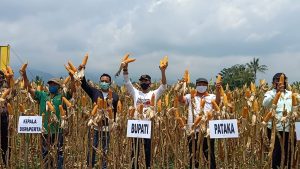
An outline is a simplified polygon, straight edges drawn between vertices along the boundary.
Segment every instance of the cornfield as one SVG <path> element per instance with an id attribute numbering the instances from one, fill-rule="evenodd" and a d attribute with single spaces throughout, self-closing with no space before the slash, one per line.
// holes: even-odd
<path id="1" fill-rule="evenodd" d="M 186 105 L 178 103 L 178 95 L 182 93 L 195 93 L 195 89 L 190 87 L 186 79 L 168 87 L 166 91 L 156 103 L 155 101 L 147 112 L 147 116 L 152 120 L 151 164 L 152 168 L 188 168 L 190 159 L 195 163 L 194 156 L 200 161 L 200 168 L 209 168 L 210 159 L 206 159 L 202 150 L 202 142 L 205 137 L 209 138 L 207 126 L 210 119 L 238 119 L 239 138 L 233 139 L 215 139 L 215 152 L 217 168 L 271 168 L 272 154 L 274 146 L 274 138 L 277 134 L 277 130 L 272 130 L 272 136 L 269 140 L 266 131 L 266 122 L 272 119 L 275 124 L 277 120 L 268 109 L 262 108 L 262 102 L 265 92 L 271 88 L 263 80 L 258 86 L 254 84 L 230 91 L 228 87 L 221 90 L 221 101 L 220 105 L 214 104 L 213 112 L 197 117 L 192 129 L 188 129 L 187 124 L 188 109 Z M 96 149 L 97 159 L 96 168 L 101 168 L 103 149 L 100 140 L 98 148 L 91 146 L 93 142 L 93 133 L 95 126 L 100 131 L 103 125 L 101 120 L 106 116 L 109 120 L 109 148 L 107 156 L 107 162 L 108 168 L 131 168 L 136 159 L 140 168 L 145 168 L 144 146 L 132 147 L 134 139 L 126 137 L 127 120 L 134 118 L 133 100 L 126 90 L 125 86 L 112 86 L 112 90 L 118 94 L 120 99 L 117 108 L 116 121 L 114 121 L 110 99 L 106 102 L 99 100 L 97 104 L 93 104 L 77 82 L 75 93 L 70 101 L 65 101 L 67 109 L 60 108 L 62 119 L 61 126 L 64 130 L 64 143 L 63 147 L 64 161 L 64 168 L 92 168 L 87 166 L 87 156 L 91 155 L 92 149 Z M 3 166 L 3 160 L 8 160 L 7 168 L 44 168 L 45 162 L 42 157 L 41 150 L 41 134 L 17 134 L 18 117 L 22 115 L 38 115 L 39 110 L 38 103 L 32 99 L 22 83 L 22 79 L 17 79 L 1 97 L 9 103 L 9 149 L 7 158 L 0 160 Z M 295 142 L 295 122 L 299 119 L 297 99 L 293 98 L 293 112 L 287 112 L 285 117 L 290 121 L 290 148 L 292 161 L 289 165 L 295 168 L 299 168 L 300 146 L 299 142 Z M 199 129 L 199 140 L 192 145 L 200 149 L 199 153 L 190 155 L 188 145 L 188 137 L 195 135 L 195 129 Z M 57 144 L 53 144 L 46 158 L 57 159 Z M 47 90 L 47 87 L 31 83 L 38 90 Z M 289 87 L 295 93 L 299 93 L 299 88 Z M 215 92 L 214 86 L 209 87 L 211 93 Z M 144 139 L 137 139 L 139 144 L 143 144 Z M 159 84 L 152 84 L 153 89 L 157 88 Z M 67 90 L 68 79 L 63 87 Z M 49 122 L 56 123 L 51 118 Z M 72 69 L 70 65 L 67 69 Z"/>

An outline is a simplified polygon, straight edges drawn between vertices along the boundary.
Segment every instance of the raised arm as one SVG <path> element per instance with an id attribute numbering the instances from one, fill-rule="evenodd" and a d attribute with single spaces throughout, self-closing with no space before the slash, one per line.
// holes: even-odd
<path id="1" fill-rule="evenodd" d="M 128 64 L 126 64 L 123 69 L 123 73 L 125 85 L 130 95 L 134 97 L 135 93 L 135 90 L 138 90 L 134 88 L 134 87 L 131 82 L 128 75 Z"/>
<path id="2" fill-rule="evenodd" d="M 81 81 L 81 86 L 84 91 L 88 94 L 91 99 L 93 99 L 93 96 L 95 88 L 91 87 L 87 82 L 85 76 L 84 76 Z"/>
<path id="3" fill-rule="evenodd" d="M 216 103 L 219 105 L 221 101 L 220 90 L 222 90 L 222 86 L 221 83 L 217 83 L 216 86 Z"/>
<path id="4" fill-rule="evenodd" d="M 162 67 L 159 67 L 161 71 L 161 75 L 162 77 L 161 81 L 163 85 L 166 85 L 167 83 L 165 71 L 168 66 L 168 63 L 166 63 L 166 65 Z"/>
<path id="5" fill-rule="evenodd" d="M 28 79 L 26 72 L 26 70 L 24 71 L 20 70 L 20 73 L 23 78 L 24 82 L 24 87 L 28 89 L 28 91 L 31 95 L 34 99 L 35 97 L 35 91 L 37 91 L 33 88 L 32 87 Z"/>
<path id="6" fill-rule="evenodd" d="M 159 67 L 161 71 L 161 77 L 162 75 L 161 83 L 162 83 L 159 87 L 159 88 L 154 91 L 156 101 L 157 100 L 158 100 L 163 93 L 167 88 L 167 82 L 166 78 L 165 71 L 168 65 L 168 63 L 166 63 L 163 67 L 159 66 Z"/>

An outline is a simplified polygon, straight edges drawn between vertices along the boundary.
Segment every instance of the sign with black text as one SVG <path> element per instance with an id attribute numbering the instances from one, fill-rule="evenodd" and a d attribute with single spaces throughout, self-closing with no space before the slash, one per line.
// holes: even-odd
<path id="1" fill-rule="evenodd" d="M 19 116 L 18 131 L 18 133 L 41 133 L 42 131 L 42 116 Z"/>
<path id="2" fill-rule="evenodd" d="M 127 137 L 140 138 L 151 138 L 151 121 L 143 120 L 128 120 L 127 127 Z"/>
<path id="3" fill-rule="evenodd" d="M 298 142 L 300 139 L 300 122 L 295 122 L 296 138 Z"/>
<path id="4" fill-rule="evenodd" d="M 238 138 L 238 131 L 237 120 L 235 119 L 232 119 L 228 120 L 213 120 L 209 121 L 210 138 Z"/>

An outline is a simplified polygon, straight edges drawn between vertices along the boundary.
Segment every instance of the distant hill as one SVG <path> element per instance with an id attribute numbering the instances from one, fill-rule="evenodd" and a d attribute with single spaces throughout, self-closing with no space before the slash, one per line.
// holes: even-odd
<path id="1" fill-rule="evenodd" d="M 65 72 L 54 74 L 35 69 L 27 69 L 27 75 L 30 81 L 31 80 L 35 80 L 36 76 L 38 76 L 45 82 L 46 82 L 50 79 L 56 77 L 64 77 L 64 78 L 69 75 Z M 101 74 L 86 72 L 86 79 L 92 80 L 93 82 L 97 83 L 99 82 L 99 78 L 101 75 Z M 120 76 L 116 78 L 112 74 L 112 81 L 118 85 L 122 85 L 124 83 L 123 76 L 121 73 Z M 20 68 L 14 68 L 13 66 L 13 70 L 15 70 L 15 78 L 20 76 L 18 71 L 17 73 L 16 69 L 17 70 Z M 131 77 L 132 81 L 133 82 L 138 81 L 138 77 Z M 177 82 L 176 81 L 168 80 L 168 84 L 172 84 Z M 153 82 L 158 81 L 159 81 L 159 79 L 153 78 Z"/>
<path id="2" fill-rule="evenodd" d="M 45 82 L 54 77 L 55 76 L 49 73 L 34 69 L 27 69 L 27 75 L 29 80 L 33 80 L 37 77 L 35 76 L 39 76 L 44 82 L 45 80 Z M 15 77 L 19 77 L 20 75 L 18 71 L 13 72 L 15 73 Z M 18 70 L 17 68 L 13 68 L 14 70 Z"/>

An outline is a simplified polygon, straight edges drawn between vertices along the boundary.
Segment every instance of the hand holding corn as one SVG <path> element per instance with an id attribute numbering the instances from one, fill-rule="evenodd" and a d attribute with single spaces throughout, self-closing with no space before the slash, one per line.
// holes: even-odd
<path id="1" fill-rule="evenodd" d="M 26 64 L 23 64 L 19 71 L 22 76 L 23 76 L 24 73 L 26 73 L 26 70 L 28 63 L 24 63 Z"/>
<path id="2" fill-rule="evenodd" d="M 159 66 L 160 70 L 165 70 L 168 66 L 168 56 L 166 56 L 161 60 L 160 61 L 160 65 Z"/>
<path id="3" fill-rule="evenodd" d="M 79 81 L 83 78 L 84 74 L 84 69 L 88 59 L 88 54 L 86 54 L 82 62 L 78 68 L 78 69 L 75 67 L 71 61 L 68 61 L 68 65 L 65 65 L 66 70 L 69 72 L 70 77 L 74 78 L 76 81 L 81 82 Z"/>
<path id="4" fill-rule="evenodd" d="M 129 58 L 129 55 L 131 54 L 127 53 L 123 58 L 121 63 L 119 69 L 115 75 L 115 77 L 119 76 L 119 75 L 123 68 L 127 66 L 129 62 L 130 63 L 133 62 L 137 59 Z"/>
<path id="5" fill-rule="evenodd" d="M 222 76 L 220 74 L 217 76 L 216 83 L 216 87 L 219 91 L 220 90 L 222 86 L 221 85 L 222 81 L 221 83 L 222 79 Z"/>

